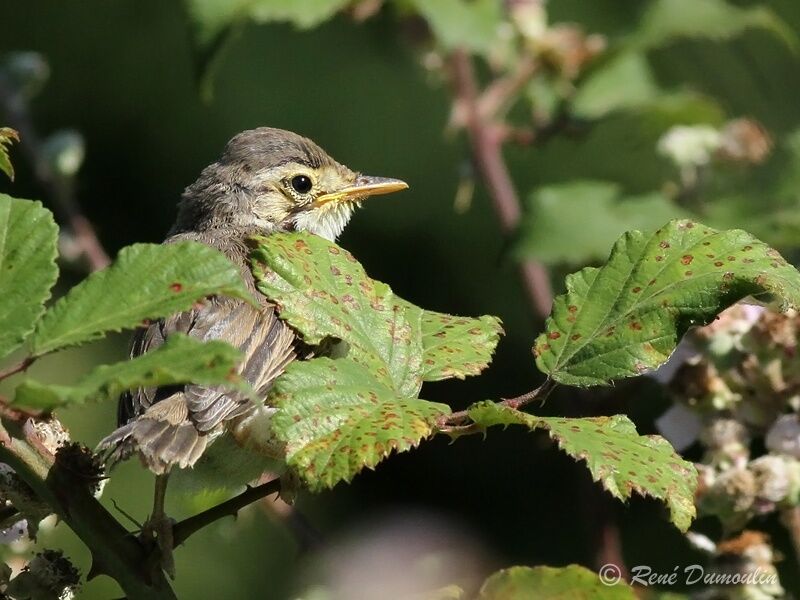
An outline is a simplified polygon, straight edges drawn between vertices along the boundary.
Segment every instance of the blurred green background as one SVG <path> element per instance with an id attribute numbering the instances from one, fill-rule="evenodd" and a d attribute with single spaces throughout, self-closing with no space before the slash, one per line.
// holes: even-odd
<path id="1" fill-rule="evenodd" d="M 477 379 L 429 385 L 423 397 L 461 407 L 472 401 L 520 394 L 540 382 L 529 347 L 543 324 L 533 314 L 517 277 L 511 244 L 501 235 L 488 196 L 479 182 L 468 211 L 454 211 L 455 194 L 470 164 L 465 137 L 445 132 L 452 101 L 448 87 L 420 66 L 420 47 L 400 24 L 397 7 L 388 6 L 362 24 L 342 15 L 310 31 L 299 31 L 287 23 L 246 24 L 213 63 L 213 98 L 203 100 L 191 24 L 184 6 L 175 0 L 4 0 L 0 52 L 37 51 L 50 63 L 50 79 L 30 105 L 36 126 L 43 134 L 67 127 L 79 130 L 86 142 L 86 160 L 76 180 L 76 196 L 110 254 L 131 242 L 160 242 L 172 222 L 179 194 L 237 131 L 264 125 L 289 129 L 311 137 L 342 162 L 365 173 L 403 178 L 412 188 L 401 195 L 371 200 L 356 216 L 339 242 L 358 257 L 372 276 L 390 283 L 400 295 L 426 308 L 464 314 L 497 314 L 507 329 L 490 371 Z M 698 561 L 658 504 L 638 499 L 625 506 L 610 500 L 591 483 L 587 469 L 565 457 L 539 436 L 513 431 L 491 431 L 486 439 L 434 440 L 322 495 L 300 497 L 298 508 L 337 554 L 349 552 L 336 541 L 359 531 L 378 532 L 388 523 L 427 532 L 451 549 L 473 548 L 475 580 L 493 569 L 514 564 L 603 564 L 598 552 L 604 533 L 619 526 L 625 562 L 666 567 Z M 703 189 L 702 203 L 675 207 L 706 215 L 711 224 L 749 228 L 793 256 L 800 189 L 791 185 L 800 177 L 791 134 L 800 124 L 800 56 L 771 31 L 756 27 L 728 40 L 676 39 L 647 51 L 647 60 L 660 87 L 693 92 L 695 101 L 677 109 L 661 106 L 609 111 L 598 120 L 581 119 L 576 131 L 531 147 L 510 146 L 506 153 L 517 188 L 523 198 L 547 185 L 589 180 L 613 182 L 625 197 L 664 191 L 678 178 L 675 166 L 657 151 L 657 141 L 672 125 L 747 117 L 759 121 L 775 142 L 768 160 L 754 168 L 725 168 Z M 254 506 L 239 517 L 215 524 L 178 549 L 176 589 L 180 598 L 290 598 L 306 585 L 305 573 L 315 556 L 301 551 L 285 526 Z M 644 382 L 612 390 L 593 400 L 567 393 L 554 397 L 543 410 L 558 414 L 595 414 L 623 410 L 631 413 L 642 433 L 654 432 L 652 420 L 669 404 L 655 384 Z M 649 3 L 631 0 L 556 0 L 547 5 L 550 22 L 578 22 L 586 31 L 604 34 L 611 43 L 635 32 Z M 123 357 L 127 341 L 122 336 L 36 364 L 33 375 L 56 381 L 70 381 L 96 363 Z M 151 477 L 135 463 L 118 468 L 103 497 L 143 520 L 150 505 Z M 93 446 L 114 424 L 114 405 L 74 408 L 61 415 L 75 438 Z M 566 243 L 562 235 L 590 236 L 581 214 L 561 211 L 558 231 L 538 228 L 533 250 Z M 0 181 L 0 190 L 18 197 L 43 198 L 29 166 L 16 150 L 17 182 Z M 63 545 L 86 573 L 89 559 L 63 525 L 42 536 L 45 546 Z M 792 0 L 766 2 L 794 36 L 800 29 L 800 4 Z M 120 593 L 111 581 L 102 577 L 85 585 L 80 598 L 111 598 Z M 172 492 L 170 513 L 185 516 L 202 503 Z M 580 256 L 552 263 L 556 289 L 563 274 L 587 261 Z M 791 558 L 780 565 L 785 588 L 800 585 Z M 85 274 L 67 263 L 63 268 L 63 290 Z M 762 524 L 791 555 L 785 536 L 770 522 Z M 638 82 L 618 81 L 622 96 Z"/>

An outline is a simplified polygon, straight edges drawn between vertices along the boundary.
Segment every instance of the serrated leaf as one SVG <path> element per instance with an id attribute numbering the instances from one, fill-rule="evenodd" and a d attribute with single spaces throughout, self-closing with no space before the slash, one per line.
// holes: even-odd
<path id="1" fill-rule="evenodd" d="M 496 317 L 487 315 L 476 318 L 467 318 L 429 311 L 422 311 L 421 329 L 424 359 L 422 377 L 423 381 L 434 381 L 451 378 L 463 379 L 467 376 L 479 374 L 491 361 L 493 352 L 503 332 L 500 320 Z"/>
<path id="2" fill-rule="evenodd" d="M 58 230 L 51 213 L 38 202 L 23 200 L 0 194 L 0 358 L 4 357 L 21 345 L 24 340 L 34 329 L 36 322 L 44 312 L 44 305 L 58 276 L 56 263 Z"/>
<path id="3" fill-rule="evenodd" d="M 475 374 L 487 366 L 502 331 L 495 317 L 466 318 L 425 311 L 397 297 L 387 285 L 368 277 L 363 268 L 349 252 L 320 237 L 303 233 L 273 235 L 255 240 L 258 245 L 253 254 L 253 270 L 259 289 L 268 297 L 278 303 L 281 317 L 302 333 L 305 341 L 317 345 L 329 336 L 343 340 L 349 345 L 347 357 L 364 366 L 384 385 L 404 397 L 416 396 L 423 381 Z"/>
<path id="4" fill-rule="evenodd" d="M 14 178 L 14 169 L 9 157 L 8 148 L 12 143 L 19 141 L 18 133 L 13 129 L 6 127 L 0 127 L 0 171 L 4 172 L 13 182 Z"/>
<path id="5" fill-rule="evenodd" d="M 315 235 L 299 233 L 277 234 L 254 240 L 253 270 L 259 289 L 278 305 L 279 315 L 301 334 L 305 342 L 316 346 L 331 338 L 345 342 L 346 354 L 334 360 L 325 357 L 290 365 L 272 390 L 271 401 L 280 408 L 273 419 L 276 436 L 288 445 L 288 461 L 315 490 L 352 478 L 363 467 L 372 467 L 392 450 L 405 451 L 433 433 L 435 419 L 450 412 L 448 407 L 416 398 L 423 381 L 476 374 L 488 364 L 501 332 L 498 319 L 487 316 L 475 319 L 425 311 L 395 296 L 387 285 L 369 278 L 352 255 L 335 244 Z"/>
<path id="6" fill-rule="evenodd" d="M 602 581 L 597 574 L 579 565 L 570 565 L 566 567 L 557 568 L 544 566 L 530 567 L 519 566 L 501 570 L 490 576 L 482 586 L 478 600 L 635 600 L 636 596 L 631 587 L 623 582 L 612 583 Z"/>
<path id="7" fill-rule="evenodd" d="M 526 214 L 520 226 L 520 236 L 515 252 L 519 257 L 534 257 L 548 264 L 586 264 L 607 257 L 608 249 L 623 232 L 633 229 L 649 229 L 657 227 L 665 222 L 686 215 L 676 205 L 659 192 L 637 197 L 623 198 L 618 185 L 609 182 L 591 181 L 575 181 L 569 183 L 547 186 L 539 189 L 531 195 Z"/>
<path id="8" fill-rule="evenodd" d="M 663 500 L 669 508 L 672 522 L 682 531 L 686 531 L 695 515 L 694 496 L 697 483 L 697 472 L 692 464 L 680 458 L 670 444 L 660 436 L 639 436 L 634 425 L 626 416 L 575 418 L 538 417 L 493 402 L 479 402 L 468 409 L 470 418 L 476 423 L 485 427 L 496 425 L 524 425 L 531 429 L 546 429 L 562 450 L 574 458 L 585 461 L 594 479 L 614 496 L 622 500 L 629 499 L 633 492 Z"/>
<path id="9" fill-rule="evenodd" d="M 617 241 L 606 264 L 599 269 L 588 268 L 566 277 L 567 293 L 556 299 L 544 333 L 537 338 L 534 351 L 538 368 L 560 383 L 584 386 L 609 384 L 613 379 L 634 376 L 657 367 L 665 362 L 689 327 L 706 324 L 727 307 L 748 296 L 780 298 L 785 306 L 800 306 L 800 273 L 773 249 L 746 232 L 739 230 L 717 231 L 698 223 L 683 220 L 671 222 L 654 232 L 629 231 Z"/>
<path id="10" fill-rule="evenodd" d="M 261 23 L 273 21 L 284 21 L 289 22 L 300 28 L 310 28 L 316 26 L 330 18 L 349 3 L 349 0 L 294 0 L 290 3 L 283 0 L 183 0 L 197 32 L 198 42 L 202 45 L 210 43 L 224 30 L 235 23 L 245 20 L 251 20 Z"/>
<path id="11" fill-rule="evenodd" d="M 480 53 L 487 53 L 497 38 L 502 21 L 502 5 L 495 0 L 437 0 L 433 2 L 426 0 L 409 0 L 413 6 L 428 23 L 436 39 L 447 49 L 465 48 Z"/>
<path id="12" fill-rule="evenodd" d="M 364 467 L 371 468 L 393 451 L 401 452 L 417 446 L 420 441 L 432 435 L 437 418 L 450 412 L 449 406 L 414 398 L 402 397 L 390 388 L 380 384 L 366 367 L 348 359 L 319 358 L 309 361 L 292 363 L 277 381 L 271 396 L 280 407 L 274 418 L 275 433 L 287 444 L 287 463 L 299 472 L 312 490 L 332 487 L 341 480 L 348 481 Z"/>
<path id="13" fill-rule="evenodd" d="M 630 43 L 634 47 L 644 49 L 654 48 L 679 38 L 702 38 L 720 40 L 730 39 L 741 34 L 749 29 L 762 29 L 774 35 L 795 52 L 798 48 L 798 39 L 791 27 L 766 6 L 739 7 L 722 0 L 655 0 L 649 4 Z"/>
<path id="14" fill-rule="evenodd" d="M 221 252 L 199 243 L 189 241 L 165 245 L 137 244 L 124 248 L 110 267 L 92 274 L 49 308 L 38 325 L 32 339 L 32 352 L 39 356 L 54 350 L 88 342 L 102 337 L 105 333 L 139 326 L 144 320 L 160 318 L 191 307 L 193 303 L 211 295 L 224 295 L 252 300 L 242 280 L 239 270 Z"/>
<path id="15" fill-rule="evenodd" d="M 162 346 L 132 359 L 109 365 L 99 366 L 71 386 L 46 384 L 33 380 L 26 380 L 17 387 L 13 404 L 39 410 L 50 410 L 63 406 L 83 403 L 88 400 L 101 401 L 117 398 L 121 392 L 141 387 L 153 387 L 186 383 L 195 383 L 205 385 L 222 385 L 246 392 L 250 390 L 236 373 L 236 367 L 241 355 L 239 351 L 229 344 L 219 341 L 204 342 L 181 334 L 171 334 Z"/>

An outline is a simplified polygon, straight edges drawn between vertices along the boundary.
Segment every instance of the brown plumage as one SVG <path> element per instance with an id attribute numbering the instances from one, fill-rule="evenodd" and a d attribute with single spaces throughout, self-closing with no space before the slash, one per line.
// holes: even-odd
<path id="1" fill-rule="evenodd" d="M 257 292 L 249 267 L 246 240 L 253 234 L 268 234 L 278 231 L 306 230 L 332 240 L 341 232 L 359 201 L 369 195 L 392 192 L 407 186 L 398 180 L 365 177 L 336 162 L 313 142 L 293 133 L 266 127 L 242 133 L 230 140 L 220 160 L 205 168 L 198 180 L 186 189 L 180 204 L 178 218 L 165 243 L 191 239 L 219 249 L 241 269 L 243 279 L 259 300 L 258 308 L 236 299 L 212 297 L 188 310 L 157 321 L 135 332 L 131 352 L 132 358 L 160 346 L 172 334 L 178 332 L 203 340 L 224 340 L 241 350 L 243 358 L 238 370 L 263 399 L 276 379 L 297 355 L 295 333 L 280 320 L 271 301 Z M 174 467 L 192 467 L 216 437 L 254 410 L 254 403 L 247 397 L 219 388 L 194 385 L 181 385 L 158 388 L 143 388 L 123 395 L 119 401 L 118 428 L 101 442 L 114 462 L 136 453 L 152 472 L 165 475 Z"/>

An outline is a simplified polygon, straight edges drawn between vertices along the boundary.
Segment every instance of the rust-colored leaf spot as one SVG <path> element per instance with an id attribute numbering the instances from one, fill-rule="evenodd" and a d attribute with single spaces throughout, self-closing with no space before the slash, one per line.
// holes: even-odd
<path id="1" fill-rule="evenodd" d="M 712 243 L 709 241 L 704 241 L 701 245 L 708 246 Z"/>
<path id="2" fill-rule="evenodd" d="M 568 310 L 570 313 L 574 313 L 577 312 L 578 308 L 578 307 L 574 305 L 570 305 L 569 307 L 568 305 Z"/>
<path id="3" fill-rule="evenodd" d="M 560 332 L 556 331 L 554 331 L 549 333 L 547 337 L 552 340 L 555 340 L 560 338 L 561 336 Z"/>
<path id="4" fill-rule="evenodd" d="M 570 338 L 572 341 L 576 341 L 582 337 L 581 334 L 577 333 L 575 334 L 573 334 Z"/>
<path id="5" fill-rule="evenodd" d="M 297 239 L 294 244 L 294 248 L 297 250 L 303 250 L 307 247 L 307 243 L 303 240 L 301 239 Z"/>
<path id="6" fill-rule="evenodd" d="M 748 245 L 745 245 L 742 250 L 746 252 L 752 250 L 752 246 Z"/>
<path id="7" fill-rule="evenodd" d="M 177 293 L 178 292 L 182 291 L 183 287 L 183 285 L 179 282 L 172 282 L 169 287 L 172 291 Z"/>
<path id="8" fill-rule="evenodd" d="M 730 262 L 732 262 L 736 260 L 735 256 L 728 256 L 727 259 Z"/>
<path id="9" fill-rule="evenodd" d="M 684 272 L 685 277 L 691 277 L 693 275 L 693 271 L 689 270 L 688 270 Z"/>
<path id="10" fill-rule="evenodd" d="M 330 246 L 328 250 L 330 251 L 328 252 L 334 255 L 338 255 L 341 253 L 340 252 L 339 248 L 334 246 Z"/>
<path id="11" fill-rule="evenodd" d="M 612 336 L 615 332 L 615 328 L 616 327 L 612 326 L 605 332 L 606 337 L 608 337 Z"/>
<path id="12" fill-rule="evenodd" d="M 681 259 L 681 263 L 684 265 L 689 265 L 693 260 L 693 256 L 691 255 L 683 255 Z"/>
<path id="13" fill-rule="evenodd" d="M 744 258 L 742 262 L 747 263 L 754 263 L 755 261 L 754 259 L 746 258 Z"/>
<path id="14" fill-rule="evenodd" d="M 706 254 L 706 257 L 710 259 L 714 259 L 715 257 L 715 255 L 713 254 Z"/>
<path id="15" fill-rule="evenodd" d="M 652 279 L 648 282 L 648 286 L 651 286 L 655 284 L 656 283 L 656 279 Z"/>
<path id="16" fill-rule="evenodd" d="M 330 270 L 333 276 L 338 276 L 342 273 L 341 272 L 336 266 L 331 265 Z"/>
<path id="17" fill-rule="evenodd" d="M 664 257 L 661 255 L 657 255 L 655 258 L 656 261 L 659 262 L 663 261 Z"/>
<path id="18" fill-rule="evenodd" d="M 642 330 L 642 328 L 641 324 L 635 321 L 634 321 L 630 323 L 630 328 L 633 330 L 638 331 Z"/>
<path id="19" fill-rule="evenodd" d="M 637 286 L 638 287 L 634 287 L 632 290 L 633 293 L 637 293 L 641 292 L 642 288 Z"/>
<path id="20" fill-rule="evenodd" d="M 716 261 L 714 264 L 714 266 L 719 267 L 721 267 L 725 264 L 721 261 Z"/>
<path id="21" fill-rule="evenodd" d="M 661 241 L 659 245 L 662 248 L 667 249 L 665 248 L 670 248 L 670 244 L 666 241 Z"/>

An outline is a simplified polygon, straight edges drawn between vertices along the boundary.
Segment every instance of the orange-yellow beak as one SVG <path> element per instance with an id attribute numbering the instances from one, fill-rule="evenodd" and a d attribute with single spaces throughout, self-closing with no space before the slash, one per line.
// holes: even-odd
<path id="1" fill-rule="evenodd" d="M 332 202 L 356 202 L 370 196 L 387 194 L 403 190 L 409 188 L 408 184 L 401 180 L 391 178 L 364 176 L 359 176 L 356 180 L 354 184 L 336 191 L 321 195 L 311 204 L 311 208 L 316 208 Z"/>

